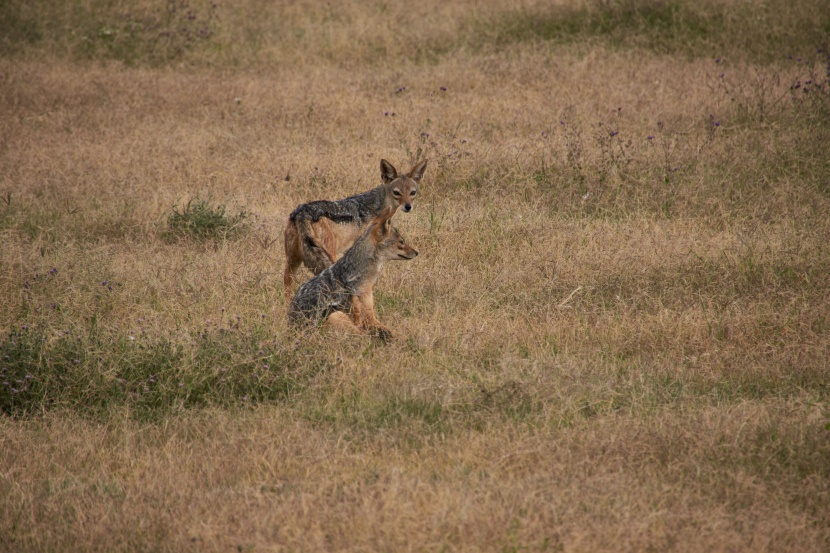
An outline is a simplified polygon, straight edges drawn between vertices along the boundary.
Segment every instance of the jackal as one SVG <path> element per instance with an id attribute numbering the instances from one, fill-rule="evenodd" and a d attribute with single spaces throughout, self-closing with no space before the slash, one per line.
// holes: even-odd
<path id="1" fill-rule="evenodd" d="M 364 232 L 339 260 L 303 284 L 299 289 L 291 302 L 288 313 L 289 322 L 298 327 L 316 325 L 325 322 L 354 331 L 368 332 L 384 340 L 391 338 L 391 332 L 376 319 L 374 308 L 374 288 L 380 269 L 387 260 L 410 260 L 417 256 L 418 252 L 405 243 L 399 232 L 391 224 L 391 219 L 396 209 L 387 206 L 380 215 L 372 220 Z"/>
<path id="2" fill-rule="evenodd" d="M 382 159 L 380 165 L 383 184 L 371 190 L 336 201 L 320 200 L 299 205 L 290 215 L 284 233 L 286 264 L 284 272 L 284 293 L 287 301 L 291 298 L 293 285 L 298 268 L 303 263 L 316 275 L 340 259 L 365 230 L 367 225 L 387 207 L 392 209 L 392 215 L 400 207 L 406 212 L 410 211 L 428 160 L 423 160 L 417 164 L 406 174 L 401 174 L 387 161 Z"/>

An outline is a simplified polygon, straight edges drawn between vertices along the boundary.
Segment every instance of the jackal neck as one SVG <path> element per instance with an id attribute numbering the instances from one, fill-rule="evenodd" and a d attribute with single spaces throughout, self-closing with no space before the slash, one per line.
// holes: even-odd
<path id="1" fill-rule="evenodd" d="M 339 281 L 343 283 L 350 288 L 360 282 L 377 278 L 380 266 L 378 255 L 371 241 L 364 235 L 352 246 L 340 260 L 331 267 L 334 277 Z"/>
<path id="2" fill-rule="evenodd" d="M 386 185 L 382 185 L 355 196 L 358 201 L 357 203 L 361 221 L 366 222 L 377 216 L 389 203 L 388 197 L 392 196 Z"/>

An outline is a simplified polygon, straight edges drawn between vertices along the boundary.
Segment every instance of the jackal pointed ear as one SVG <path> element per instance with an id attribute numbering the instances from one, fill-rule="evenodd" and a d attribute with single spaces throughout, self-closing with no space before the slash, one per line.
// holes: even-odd
<path id="1" fill-rule="evenodd" d="M 419 182 L 426 168 L 429 159 L 424 159 L 412 168 L 408 175 L 409 177 L 417 182 Z"/>
<path id="2" fill-rule="evenodd" d="M 380 233 L 381 235 L 385 235 L 389 233 L 391 229 L 391 219 L 395 212 L 395 209 L 391 207 L 386 207 L 375 219 L 371 225 L 375 227 L 376 232 Z"/>
<path id="3" fill-rule="evenodd" d="M 381 159 L 380 163 L 381 175 L 383 183 L 387 184 L 398 178 L 398 173 L 394 166 L 385 159 Z"/>

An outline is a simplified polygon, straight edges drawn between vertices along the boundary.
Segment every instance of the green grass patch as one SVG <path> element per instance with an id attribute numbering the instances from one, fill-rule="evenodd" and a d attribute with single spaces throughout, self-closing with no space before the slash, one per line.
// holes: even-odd
<path id="1" fill-rule="evenodd" d="M 327 363 L 301 347 L 289 347 L 271 342 L 264 343 L 256 334 L 230 330 L 194 335 L 190 344 L 182 344 L 163 338 L 132 334 L 124 336 L 92 330 L 87 335 L 24 326 L 0 339 L 0 412 L 17 417 L 30 415 L 56 408 L 67 408 L 82 415 L 97 416 L 107 413 L 112 407 L 127 406 L 137 419 L 156 418 L 177 410 L 196 407 L 246 405 L 283 400 L 299 389 Z"/>
<path id="2" fill-rule="evenodd" d="M 246 223 L 247 214 L 243 208 L 236 214 L 228 213 L 225 205 L 211 205 L 210 200 L 197 198 L 189 200 L 181 209 L 175 205 L 167 220 L 167 228 L 164 236 L 169 242 L 188 238 L 200 240 L 215 239 L 226 239 L 234 237 L 247 228 Z"/>
<path id="3" fill-rule="evenodd" d="M 571 6 L 558 6 L 517 10 L 494 20 L 474 21 L 470 40 L 477 48 L 493 44 L 500 46 L 516 42 L 543 41 L 559 44 L 579 44 L 594 41 L 616 48 L 643 49 L 659 54 L 681 54 L 689 57 L 724 56 L 741 57 L 764 62 L 784 59 L 788 54 L 813 52 L 818 48 L 827 47 L 830 30 L 830 14 L 818 2 L 807 0 L 786 3 L 780 0 L 759 4 L 700 4 L 682 1 L 628 0 L 614 0 Z"/>
<path id="4" fill-rule="evenodd" d="M 759 3 L 713 2 L 698 3 L 687 0 L 600 0 L 497 11 L 498 15 L 471 13 L 440 36 L 411 35 L 419 48 L 405 52 L 406 56 L 428 64 L 470 49 L 476 50 L 538 40 L 560 45 L 600 44 L 620 49 L 643 49 L 660 54 L 681 54 L 689 57 L 726 56 L 764 62 L 784 59 L 788 55 L 802 55 L 830 46 L 830 12 L 822 0 L 775 0 Z M 229 7 L 207 0 L 85 2 L 80 0 L 33 2 L 10 0 L 0 4 L 0 54 L 15 55 L 38 49 L 80 60 L 117 60 L 131 66 L 163 66 L 181 62 L 239 66 L 263 61 L 263 54 L 281 46 L 288 36 L 312 56 L 326 61 L 383 63 L 392 53 L 384 42 L 361 37 L 347 55 L 333 46 L 330 33 L 313 34 L 303 17 L 285 20 L 280 9 L 267 9 L 255 3 Z M 340 19 L 337 29 L 349 34 L 362 33 L 362 28 L 376 24 L 377 13 L 357 7 L 330 7 L 328 16 Z"/>
<path id="5" fill-rule="evenodd" d="M 505 18 L 497 32 L 497 40 L 506 42 L 536 40 L 563 42 L 573 42 L 580 39 L 598 38 L 607 40 L 617 46 L 639 46 L 662 53 L 668 53 L 680 47 L 682 42 L 703 42 L 712 34 L 723 30 L 723 15 L 717 13 L 707 17 L 692 10 L 678 2 L 610 2 L 590 7 L 558 9 L 544 14 L 517 12 Z"/>
<path id="6" fill-rule="evenodd" d="M 31 46 L 44 46 L 57 53 L 63 53 L 82 59 L 114 59 L 129 65 L 145 65 L 158 66 L 182 60 L 189 51 L 204 47 L 213 40 L 218 24 L 215 1 L 177 0 L 150 2 L 118 2 L 48 1 L 35 3 L 15 0 L 0 3 L 0 49 L 0 53 L 17 53 Z"/>

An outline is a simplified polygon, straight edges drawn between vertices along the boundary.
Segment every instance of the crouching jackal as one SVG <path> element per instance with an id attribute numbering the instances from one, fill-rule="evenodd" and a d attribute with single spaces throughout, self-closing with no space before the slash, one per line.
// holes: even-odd
<path id="1" fill-rule="evenodd" d="M 316 276 L 339 259 L 365 231 L 367 225 L 386 208 L 391 208 L 393 213 L 400 207 L 406 212 L 410 211 L 421 179 L 427 164 L 427 160 L 420 161 L 406 174 L 400 174 L 387 160 L 381 160 L 380 165 L 383 184 L 371 190 L 336 201 L 320 200 L 299 205 L 290 215 L 284 234 L 286 261 L 284 273 L 284 292 L 286 300 L 290 300 L 296 273 L 301 264 L 305 264 Z"/>
<path id="2" fill-rule="evenodd" d="M 419 255 L 417 251 L 405 243 L 399 232 L 390 223 L 395 210 L 388 206 L 381 215 L 372 220 L 364 232 L 339 260 L 303 284 L 299 289 L 291 302 L 288 313 L 289 322 L 298 327 L 317 325 L 323 322 L 353 331 L 368 332 L 384 340 L 391 338 L 391 332 L 376 319 L 374 308 L 374 288 L 380 269 L 387 260 L 410 260 Z"/>

